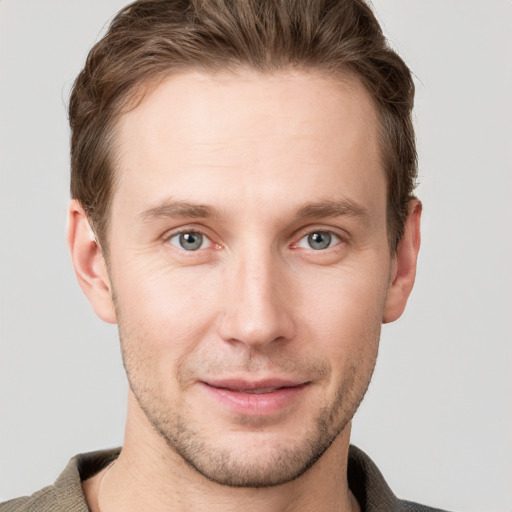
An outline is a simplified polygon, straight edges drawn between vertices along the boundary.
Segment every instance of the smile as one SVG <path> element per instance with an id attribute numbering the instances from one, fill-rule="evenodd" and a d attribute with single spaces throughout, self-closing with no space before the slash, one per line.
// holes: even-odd
<path id="1" fill-rule="evenodd" d="M 278 389 L 283 389 L 281 388 L 265 388 L 263 389 L 252 389 L 244 390 L 240 390 L 238 391 L 244 393 L 259 394 L 264 394 L 273 392 L 277 390 Z"/>
<path id="2" fill-rule="evenodd" d="M 291 409 L 299 402 L 299 398 L 310 383 L 306 382 L 289 381 L 277 379 L 262 381 L 228 380 L 213 380 L 200 383 L 205 391 L 224 409 L 233 413 L 250 416 L 266 416 L 276 414 Z"/>

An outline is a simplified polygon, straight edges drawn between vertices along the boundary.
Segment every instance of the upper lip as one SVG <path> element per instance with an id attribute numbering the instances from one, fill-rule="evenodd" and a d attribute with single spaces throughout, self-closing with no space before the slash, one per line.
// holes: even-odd
<path id="1" fill-rule="evenodd" d="M 202 381 L 207 385 L 218 388 L 222 388 L 234 391 L 249 391 L 261 389 L 274 389 L 299 386 L 307 383 L 307 381 L 290 379 L 276 378 L 270 378 L 255 380 L 236 378 L 230 378 L 226 379 L 209 379 Z"/>

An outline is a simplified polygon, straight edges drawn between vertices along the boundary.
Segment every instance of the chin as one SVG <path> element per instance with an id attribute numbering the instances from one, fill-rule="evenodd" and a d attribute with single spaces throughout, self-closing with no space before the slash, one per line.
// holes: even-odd
<path id="1" fill-rule="evenodd" d="M 294 439 L 286 438 L 286 432 L 266 432 L 263 426 L 252 432 L 247 430 L 221 438 L 202 428 L 191 428 L 189 418 L 179 417 L 171 421 L 158 415 L 152 415 L 150 410 L 144 412 L 160 436 L 166 443 L 174 456 L 177 456 L 196 472 L 207 479 L 220 485 L 232 487 L 259 488 L 282 485 L 298 478 L 308 471 L 324 454 L 350 421 L 353 415 L 344 415 L 333 423 L 333 411 L 329 409 L 322 412 L 309 428 L 304 424 L 304 430 L 296 435 Z"/>
<path id="2" fill-rule="evenodd" d="M 198 441 L 197 437 L 192 436 L 186 443 L 173 443 L 170 447 L 193 469 L 209 480 L 221 485 L 233 487 L 248 487 L 257 488 L 277 486 L 290 482 L 298 478 L 309 470 L 325 452 L 333 442 L 336 436 L 318 438 L 313 440 L 307 440 L 300 443 L 270 443 L 259 451 L 255 442 L 246 449 L 247 445 L 239 447 L 235 445 L 230 448 L 208 446 Z M 190 443 L 191 438 L 195 440 Z"/>

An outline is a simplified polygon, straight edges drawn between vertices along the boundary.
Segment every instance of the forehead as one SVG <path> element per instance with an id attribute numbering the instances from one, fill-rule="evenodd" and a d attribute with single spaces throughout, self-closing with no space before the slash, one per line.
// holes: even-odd
<path id="1" fill-rule="evenodd" d="M 336 79 L 319 73 L 289 70 L 267 74 L 252 71 L 205 73 L 194 71 L 171 75 L 148 92 L 140 104 L 121 118 L 116 128 L 117 164 L 117 187 L 113 203 L 129 200 L 142 208 L 149 202 L 157 203 L 177 194 L 189 194 L 195 197 L 178 197 L 206 202 L 216 201 L 227 206 L 233 193 L 249 198 L 257 197 L 275 208 L 289 200 L 296 207 L 315 196 L 355 195 L 354 199 L 369 200 L 371 195 L 385 196 L 384 172 L 381 168 L 377 140 L 377 115 L 371 97 L 355 78 Z"/>

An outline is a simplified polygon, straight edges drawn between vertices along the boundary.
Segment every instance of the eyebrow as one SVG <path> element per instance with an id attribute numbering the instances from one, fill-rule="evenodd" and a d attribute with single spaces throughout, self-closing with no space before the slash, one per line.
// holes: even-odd
<path id="1" fill-rule="evenodd" d="M 369 213 L 365 207 L 350 199 L 343 199 L 335 201 L 328 200 L 311 203 L 305 205 L 298 210 L 297 215 L 298 219 L 313 218 L 332 218 L 341 216 L 364 217 L 368 217 Z"/>
<path id="2" fill-rule="evenodd" d="M 210 206 L 182 201 L 168 200 L 141 213 L 140 216 L 144 221 L 147 221 L 162 218 L 205 218 L 218 217 L 220 216 L 218 211 Z"/>
<path id="3" fill-rule="evenodd" d="M 217 209 L 210 206 L 185 201 L 171 200 L 167 200 L 160 204 L 150 208 L 141 213 L 140 216 L 144 221 L 166 218 L 219 218 L 221 215 Z M 342 200 L 327 200 L 309 203 L 298 209 L 296 213 L 296 218 L 300 219 L 321 218 L 332 218 L 341 216 L 364 217 L 368 217 L 368 210 L 363 206 L 350 199 L 344 199 Z"/>

